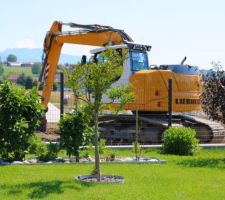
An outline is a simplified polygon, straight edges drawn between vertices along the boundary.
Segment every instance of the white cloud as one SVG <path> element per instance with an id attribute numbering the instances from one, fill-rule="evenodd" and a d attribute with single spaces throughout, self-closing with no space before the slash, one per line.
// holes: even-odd
<path id="1" fill-rule="evenodd" d="M 17 48 L 31 48 L 29 49 L 35 48 L 35 44 L 34 41 L 33 41 L 30 39 L 24 39 L 22 40 L 18 40 L 16 43 Z"/>

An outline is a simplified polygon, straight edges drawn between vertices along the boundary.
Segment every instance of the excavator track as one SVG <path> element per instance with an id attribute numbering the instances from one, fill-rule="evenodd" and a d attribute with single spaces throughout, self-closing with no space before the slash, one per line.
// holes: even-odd
<path id="1" fill-rule="evenodd" d="M 100 135 L 101 138 L 106 139 L 108 144 L 131 144 L 135 140 L 136 136 L 136 116 L 133 114 L 127 114 L 125 115 L 107 115 L 101 116 L 99 121 Z M 220 143 L 225 141 L 225 129 L 220 123 L 205 119 L 200 117 L 187 115 L 182 115 L 173 115 L 172 120 L 172 126 L 176 127 L 181 126 L 190 127 L 196 130 L 196 136 L 200 141 L 200 143 Z M 140 114 L 138 118 L 138 140 L 143 144 L 155 144 L 162 143 L 163 139 L 163 133 L 168 127 L 168 117 L 164 114 L 160 115 L 148 114 Z"/>
<path id="2" fill-rule="evenodd" d="M 196 116 L 185 115 L 181 115 L 182 118 L 186 120 L 195 124 L 193 127 L 197 132 L 197 136 L 199 137 L 200 141 L 207 142 L 216 143 L 220 143 L 225 142 L 225 127 L 220 123 L 219 122 L 210 120 Z M 207 136 L 206 131 L 204 131 L 204 128 L 206 128 L 210 131 L 208 134 Z M 203 129 L 200 128 L 203 127 Z M 191 125 L 190 126 L 191 128 Z"/>

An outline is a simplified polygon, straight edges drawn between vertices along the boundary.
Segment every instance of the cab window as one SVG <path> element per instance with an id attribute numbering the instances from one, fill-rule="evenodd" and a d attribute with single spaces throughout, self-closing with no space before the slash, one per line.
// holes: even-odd
<path id="1" fill-rule="evenodd" d="M 137 71 L 145 69 L 146 69 L 150 68 L 148 67 L 148 63 L 147 52 L 139 51 L 131 51 L 131 65 L 132 71 Z"/>
<path id="2" fill-rule="evenodd" d="M 97 63 L 101 63 L 107 61 L 107 58 L 100 53 L 96 55 L 96 61 Z"/>

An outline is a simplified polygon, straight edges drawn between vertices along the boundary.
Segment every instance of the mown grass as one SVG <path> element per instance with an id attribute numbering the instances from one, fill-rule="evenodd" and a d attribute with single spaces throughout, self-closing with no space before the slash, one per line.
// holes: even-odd
<path id="1" fill-rule="evenodd" d="M 93 167 L 93 164 L 65 164 L 43 165 L 22 165 L 0 166 L 0 199 L 74 199 L 81 199 L 86 200 L 91 199 L 96 200 L 111 199 L 148 200 L 169 199 L 173 200 L 180 199 L 184 200 L 217 199 L 223 199 L 225 195 L 225 149 L 219 150 L 201 150 L 196 156 L 182 156 L 162 155 L 156 150 L 146 150 L 143 155 L 166 159 L 168 162 L 164 164 L 101 164 L 102 172 L 106 174 L 115 174 L 124 176 L 126 182 L 121 185 L 82 184 L 74 181 L 74 176 L 82 174 L 89 174 Z M 134 155 L 129 150 L 114 150 L 115 154 L 118 156 Z"/>
<path id="2" fill-rule="evenodd" d="M 7 78 L 10 74 L 24 74 L 28 76 L 29 74 L 29 76 L 33 76 L 31 69 L 31 67 L 10 67 L 4 66 L 4 72 L 3 76 Z"/>

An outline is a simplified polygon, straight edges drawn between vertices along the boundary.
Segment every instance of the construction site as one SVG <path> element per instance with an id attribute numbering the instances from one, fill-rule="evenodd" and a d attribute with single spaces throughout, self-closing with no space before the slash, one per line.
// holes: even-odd
<path id="1" fill-rule="evenodd" d="M 71 0 L 57 1 L 49 0 L 30 1 L 26 0 L 10 1 L 1 2 L 0 76 L 0 199 L 6 200 L 43 199 L 126 200 L 181 200 L 224 199 L 225 167 L 225 54 L 224 1 L 219 0 L 211 1 L 177 1 L 128 0 L 100 1 L 75 1 Z"/>
<path id="2" fill-rule="evenodd" d="M 68 23 L 54 22 L 50 30 L 46 36 L 44 46 L 44 54 L 43 67 L 39 78 L 44 84 L 42 95 L 43 103 L 48 110 L 46 114 L 47 124 L 46 134 L 50 139 L 52 132 L 57 139 L 57 124 L 65 109 L 67 112 L 72 108 L 74 97 L 72 91 L 64 91 L 65 83 L 63 75 L 61 72 L 60 89 L 57 97 L 54 97 L 55 92 L 51 95 L 51 90 L 56 72 L 61 49 L 64 43 L 99 46 L 99 49 L 91 50 L 95 62 L 102 62 L 99 57 L 100 53 L 106 49 L 106 46 L 117 50 L 128 49 L 129 55 L 124 64 L 124 69 L 120 78 L 114 83 L 114 87 L 120 84 L 127 84 L 131 83 L 133 85 L 135 98 L 134 102 L 125 105 L 125 109 L 118 115 L 109 114 L 106 110 L 100 117 L 100 137 L 106 139 L 108 144 L 132 144 L 137 134 L 139 142 L 143 144 L 160 144 L 163 138 L 162 134 L 169 126 L 173 126 L 177 127 L 182 126 L 194 128 L 201 143 L 224 143 L 225 133 L 224 125 L 216 121 L 210 120 L 202 110 L 201 102 L 202 84 L 202 76 L 197 66 L 192 66 L 185 63 L 186 58 L 183 59 L 180 64 L 172 64 L 153 66 L 148 62 L 148 56 L 147 52 L 151 50 L 151 46 L 136 43 L 128 34 L 121 30 L 113 28 L 109 26 L 93 25 L 83 25 L 72 23 Z M 62 31 L 62 26 L 68 26 L 72 29 L 66 33 Z M 87 64 L 86 56 L 83 56 L 80 63 Z M 107 104 L 108 99 L 104 97 L 103 101 Z M 46 135 L 42 133 L 43 138 Z M 57 102 L 54 106 L 54 101 Z"/>

